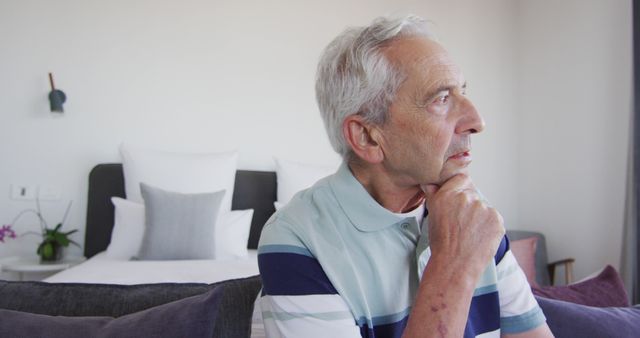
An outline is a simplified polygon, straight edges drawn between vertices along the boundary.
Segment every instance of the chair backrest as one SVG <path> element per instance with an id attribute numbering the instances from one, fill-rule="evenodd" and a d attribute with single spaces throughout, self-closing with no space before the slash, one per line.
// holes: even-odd
<path id="1" fill-rule="evenodd" d="M 551 284 L 548 268 L 548 260 L 545 236 L 541 233 L 537 232 L 520 230 L 507 230 L 507 235 L 510 241 L 514 241 L 527 238 L 534 237 L 538 237 L 535 255 L 536 280 L 540 286 L 547 286 Z"/>

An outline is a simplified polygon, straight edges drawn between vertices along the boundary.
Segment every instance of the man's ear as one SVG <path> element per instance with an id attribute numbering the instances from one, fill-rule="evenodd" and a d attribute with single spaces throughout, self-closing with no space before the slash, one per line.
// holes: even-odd
<path id="1" fill-rule="evenodd" d="M 376 141 L 380 136 L 376 128 L 365 122 L 363 118 L 359 115 L 349 115 L 343 122 L 343 135 L 353 151 L 359 158 L 369 163 L 379 163 L 383 161 L 384 155 L 379 143 Z"/>

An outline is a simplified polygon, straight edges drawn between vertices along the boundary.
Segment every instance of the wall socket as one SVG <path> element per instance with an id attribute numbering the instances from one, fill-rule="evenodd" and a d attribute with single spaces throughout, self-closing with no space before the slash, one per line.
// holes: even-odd
<path id="1" fill-rule="evenodd" d="M 61 194 L 59 189 L 55 187 L 51 186 L 39 186 L 38 188 L 37 195 L 41 201 L 56 201 L 61 199 Z"/>
<path id="2" fill-rule="evenodd" d="M 35 185 L 13 184 L 11 187 L 11 198 L 15 200 L 34 200 L 36 196 L 37 191 Z"/>

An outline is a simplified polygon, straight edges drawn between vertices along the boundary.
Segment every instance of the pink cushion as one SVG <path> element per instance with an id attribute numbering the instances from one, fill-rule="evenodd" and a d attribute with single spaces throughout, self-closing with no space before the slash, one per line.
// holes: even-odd
<path id="1" fill-rule="evenodd" d="M 536 236 L 510 242 L 510 248 L 516 260 L 525 274 L 527 280 L 531 286 L 536 287 L 538 286 L 536 279 L 535 255 L 538 239 Z"/>
<path id="2" fill-rule="evenodd" d="M 622 279 L 612 266 L 608 265 L 600 274 L 593 278 L 577 283 L 565 286 L 556 286 L 534 287 L 533 292 L 535 295 L 553 299 L 561 300 L 584 305 L 596 307 L 625 307 L 630 305 L 627 294 Z"/>

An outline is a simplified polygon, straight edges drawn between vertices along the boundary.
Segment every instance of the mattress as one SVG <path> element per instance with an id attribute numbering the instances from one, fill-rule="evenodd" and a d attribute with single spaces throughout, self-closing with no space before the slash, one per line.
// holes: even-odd
<path id="1" fill-rule="evenodd" d="M 173 282 L 178 283 L 213 283 L 229 279 L 243 278 L 259 274 L 257 259 L 257 250 L 249 250 L 248 257 L 240 259 L 202 260 L 137 261 L 117 260 L 110 258 L 103 252 L 97 254 L 86 261 L 49 277 L 43 282 L 58 283 L 90 283 L 113 284 L 140 284 Z M 258 300 L 256 300 L 252 322 L 251 338 L 264 338 L 265 334 Z"/>
<path id="2" fill-rule="evenodd" d="M 156 261 L 117 260 L 107 257 L 103 251 L 84 262 L 54 275 L 44 280 L 45 282 L 58 283 L 66 282 L 81 283 L 130 284 L 138 284 L 171 282 L 182 283 L 186 282 L 199 283 L 215 283 L 223 280 L 247 277 L 259 274 L 256 250 L 249 250 L 248 257 L 240 259 L 206 260 L 180 260 Z"/>

